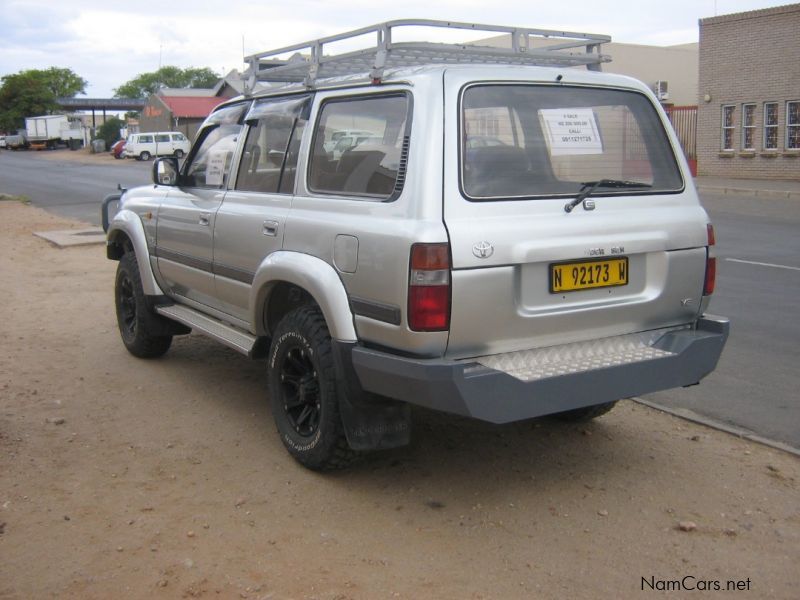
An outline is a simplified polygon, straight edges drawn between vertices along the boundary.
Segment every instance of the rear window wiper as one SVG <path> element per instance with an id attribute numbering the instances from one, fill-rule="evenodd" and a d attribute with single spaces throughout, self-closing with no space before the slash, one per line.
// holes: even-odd
<path id="1" fill-rule="evenodd" d="M 651 184 L 640 182 L 623 180 L 609 179 L 603 179 L 595 181 L 582 182 L 580 191 L 574 199 L 567 203 L 564 207 L 565 212 L 569 213 L 579 204 L 599 187 L 616 188 L 652 188 Z"/>

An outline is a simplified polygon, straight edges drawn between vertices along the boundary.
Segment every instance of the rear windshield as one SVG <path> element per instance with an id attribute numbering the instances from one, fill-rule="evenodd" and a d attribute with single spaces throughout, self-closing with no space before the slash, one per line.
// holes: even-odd
<path id="1" fill-rule="evenodd" d="M 564 86 L 518 85 L 472 85 L 463 93 L 461 121 L 461 184 L 465 195 L 472 200 L 565 196 L 576 195 L 584 185 L 604 179 L 638 183 L 643 186 L 626 185 L 624 189 L 598 188 L 594 195 L 677 192 L 683 188 L 683 182 L 665 131 L 653 106 L 643 94 L 621 90 Z"/>

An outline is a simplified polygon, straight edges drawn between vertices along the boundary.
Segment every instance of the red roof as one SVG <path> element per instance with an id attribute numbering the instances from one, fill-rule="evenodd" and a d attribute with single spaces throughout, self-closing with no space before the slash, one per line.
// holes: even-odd
<path id="1" fill-rule="evenodd" d="M 174 117 L 189 118 L 204 118 L 208 116 L 213 109 L 227 99 L 222 97 L 194 97 L 190 96 L 184 97 L 173 97 L 160 97 L 161 100 L 168 106 Z"/>

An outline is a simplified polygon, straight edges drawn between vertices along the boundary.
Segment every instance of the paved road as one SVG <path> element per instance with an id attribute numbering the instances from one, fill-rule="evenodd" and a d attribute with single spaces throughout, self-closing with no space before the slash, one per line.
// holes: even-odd
<path id="1" fill-rule="evenodd" d="M 717 370 L 699 386 L 649 395 L 647 399 L 666 406 L 686 408 L 712 418 L 800 448 L 800 401 L 798 367 L 800 356 L 800 320 L 796 317 L 800 286 L 800 201 L 757 198 L 743 195 L 719 196 L 704 194 L 703 201 L 716 225 L 718 266 L 717 290 L 711 308 L 712 313 L 728 316 L 732 321 L 732 334 Z M 0 192 L 26 195 L 35 204 L 62 215 L 98 224 L 101 199 L 116 188 L 117 183 L 130 186 L 149 182 L 150 163 L 115 161 L 91 166 L 58 161 L 31 153 L 3 152 L 0 156 Z"/>
<path id="2" fill-rule="evenodd" d="M 716 227 L 718 264 L 717 287 L 709 312 L 730 317 L 732 324 L 731 335 L 717 370 L 698 386 L 649 395 L 647 399 L 666 406 L 684 408 L 800 449 L 800 319 L 797 315 L 800 296 L 800 201 L 758 198 L 745 195 L 719 196 L 704 194 L 702 200 Z"/>
<path id="3" fill-rule="evenodd" d="M 0 193 L 26 196 L 33 204 L 47 209 L 62 216 L 100 225 L 100 204 L 106 195 L 115 191 L 118 183 L 126 187 L 149 183 L 152 162 L 142 162 L 131 160 L 115 161 L 108 156 L 108 161 L 95 164 L 83 164 L 74 160 L 69 150 L 59 150 L 52 152 L 16 152 L 4 150 L 0 152 Z M 55 152 L 65 156 L 65 160 L 59 160 Z"/>

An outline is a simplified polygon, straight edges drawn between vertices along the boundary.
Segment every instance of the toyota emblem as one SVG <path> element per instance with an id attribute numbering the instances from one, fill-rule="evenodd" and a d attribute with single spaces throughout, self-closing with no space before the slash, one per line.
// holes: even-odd
<path id="1" fill-rule="evenodd" d="M 494 248 L 492 244 L 486 241 L 483 241 L 478 243 L 474 244 L 472 249 L 473 253 L 476 257 L 484 259 L 490 257 L 494 253 Z"/>

